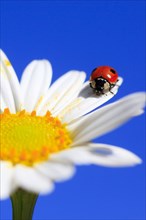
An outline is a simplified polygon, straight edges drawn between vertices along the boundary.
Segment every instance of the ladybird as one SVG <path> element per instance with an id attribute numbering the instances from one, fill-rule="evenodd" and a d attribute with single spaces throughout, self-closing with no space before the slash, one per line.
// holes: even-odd
<path id="1" fill-rule="evenodd" d="M 115 69 L 109 66 L 100 66 L 100 67 L 93 69 L 92 73 L 91 71 L 90 82 L 90 86 L 96 94 L 104 94 L 111 90 L 115 85 L 118 80 L 118 74 Z"/>

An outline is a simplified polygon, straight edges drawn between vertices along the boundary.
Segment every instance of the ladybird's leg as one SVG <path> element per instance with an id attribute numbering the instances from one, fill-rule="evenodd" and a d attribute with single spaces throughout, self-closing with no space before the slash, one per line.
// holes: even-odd
<path id="1" fill-rule="evenodd" d="M 96 94 L 97 96 L 98 94 L 98 96 L 102 94 L 97 90 L 95 88 L 94 91 Z"/>
<path id="2" fill-rule="evenodd" d="M 120 81 L 119 80 L 118 78 L 115 84 L 118 88 L 121 86 L 116 84 Z"/>
<path id="3" fill-rule="evenodd" d="M 114 95 L 116 94 L 111 91 L 111 89 L 117 84 L 111 84 L 110 87 L 109 92 Z"/>
<path id="4" fill-rule="evenodd" d="M 114 95 L 116 94 L 114 93 L 113 93 L 110 89 L 109 91 L 110 93 Z"/>
<path id="5" fill-rule="evenodd" d="M 107 97 L 107 94 L 103 92 L 96 90 L 95 89 L 96 95 L 101 96 L 102 95 L 106 95 Z"/>
<path id="6" fill-rule="evenodd" d="M 93 89 L 91 82 L 89 82 L 90 87 Z"/>

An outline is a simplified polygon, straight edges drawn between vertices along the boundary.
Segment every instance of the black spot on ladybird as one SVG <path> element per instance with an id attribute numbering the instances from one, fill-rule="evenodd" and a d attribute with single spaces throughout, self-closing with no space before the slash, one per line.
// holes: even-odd
<path id="1" fill-rule="evenodd" d="M 111 72 L 115 74 L 116 72 L 114 69 L 110 69 Z"/>

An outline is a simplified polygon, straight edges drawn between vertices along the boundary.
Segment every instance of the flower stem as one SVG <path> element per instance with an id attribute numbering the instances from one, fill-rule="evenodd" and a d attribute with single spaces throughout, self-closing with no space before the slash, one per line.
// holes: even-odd
<path id="1" fill-rule="evenodd" d="M 22 189 L 18 189 L 15 193 L 12 194 L 11 198 L 13 213 L 13 220 L 32 220 L 33 213 L 37 198 L 38 198 L 38 195 L 33 193 L 28 192 Z"/>

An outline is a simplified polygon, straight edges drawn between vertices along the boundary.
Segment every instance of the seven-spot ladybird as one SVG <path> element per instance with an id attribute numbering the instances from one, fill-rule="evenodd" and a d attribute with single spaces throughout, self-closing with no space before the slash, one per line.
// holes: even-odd
<path id="1" fill-rule="evenodd" d="M 112 89 L 115 85 L 118 80 L 118 72 L 117 74 L 116 70 L 109 66 L 101 66 L 99 67 L 94 69 L 91 74 L 90 79 L 90 86 L 96 93 L 97 94 L 104 94 Z"/>

